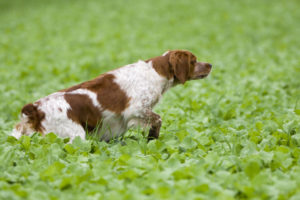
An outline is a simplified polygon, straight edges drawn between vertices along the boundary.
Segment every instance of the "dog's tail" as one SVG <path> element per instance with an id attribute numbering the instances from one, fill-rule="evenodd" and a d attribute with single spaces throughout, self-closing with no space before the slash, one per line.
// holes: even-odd
<path id="1" fill-rule="evenodd" d="M 29 103 L 22 108 L 21 115 L 21 122 L 18 123 L 13 130 L 12 134 L 10 134 L 18 139 L 23 135 L 30 135 L 34 133 L 35 132 L 42 132 L 41 120 L 45 117 L 45 114 L 43 112 L 38 109 L 38 106 L 31 103 Z"/>

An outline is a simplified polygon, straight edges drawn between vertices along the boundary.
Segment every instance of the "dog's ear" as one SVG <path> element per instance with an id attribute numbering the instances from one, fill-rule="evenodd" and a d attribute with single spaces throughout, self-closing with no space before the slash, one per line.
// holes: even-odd
<path id="1" fill-rule="evenodd" d="M 191 55 L 188 53 L 184 51 L 174 51 L 170 53 L 169 62 L 171 65 L 174 73 L 175 79 L 176 77 L 179 81 L 179 82 L 183 84 L 188 80 L 190 72 L 190 63 Z"/>

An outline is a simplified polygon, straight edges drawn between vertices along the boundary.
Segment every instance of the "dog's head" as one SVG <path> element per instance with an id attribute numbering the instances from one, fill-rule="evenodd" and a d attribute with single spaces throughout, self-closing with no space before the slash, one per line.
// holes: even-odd
<path id="1" fill-rule="evenodd" d="M 204 62 L 197 62 L 197 59 L 195 55 L 188 51 L 182 50 L 174 50 L 166 52 L 161 56 L 147 60 L 152 62 L 153 66 L 158 73 L 168 78 L 169 79 L 174 78 L 174 82 L 183 84 L 189 80 L 195 80 L 205 78 L 210 72 L 212 68 L 211 64 Z"/>
<path id="2" fill-rule="evenodd" d="M 173 51 L 169 51 L 169 52 L 165 54 L 165 56 L 169 55 L 169 62 L 173 71 L 175 80 L 177 80 L 181 83 L 184 84 L 186 81 L 191 80 L 195 80 L 205 78 L 210 73 L 212 66 L 211 64 L 204 62 L 197 62 L 197 59 L 195 55 L 188 51 L 179 50 L 175 50 Z"/>

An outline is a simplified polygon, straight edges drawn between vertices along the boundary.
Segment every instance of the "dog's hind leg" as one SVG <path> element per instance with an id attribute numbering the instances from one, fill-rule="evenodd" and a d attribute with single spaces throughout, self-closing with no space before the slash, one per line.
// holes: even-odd
<path id="1" fill-rule="evenodd" d="M 43 128 L 41 125 L 41 121 L 44 119 L 45 115 L 43 112 L 38 109 L 38 106 L 31 103 L 26 105 L 22 108 L 21 115 L 21 119 L 20 117 L 21 122 L 17 124 L 13 130 L 11 135 L 17 138 L 18 139 L 23 135 L 27 135 L 29 136 L 33 134 L 35 132 L 43 132 Z"/>
<path id="2" fill-rule="evenodd" d="M 25 115 L 24 114 L 21 118 L 21 122 L 20 122 L 17 124 L 15 126 L 11 134 L 14 137 L 18 139 L 23 135 L 27 135 L 29 136 L 33 134 L 35 132 L 37 132 L 32 128 L 32 124 L 28 122 L 28 117 Z"/>

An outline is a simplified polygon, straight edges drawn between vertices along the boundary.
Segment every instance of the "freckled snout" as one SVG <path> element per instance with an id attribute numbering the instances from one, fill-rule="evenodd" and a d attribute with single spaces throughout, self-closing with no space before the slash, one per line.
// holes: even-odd
<path id="1" fill-rule="evenodd" d="M 209 75 L 210 72 L 212 68 L 212 65 L 210 63 L 202 62 L 197 62 L 195 66 L 193 75 L 192 79 L 200 79 L 204 78 Z"/>

